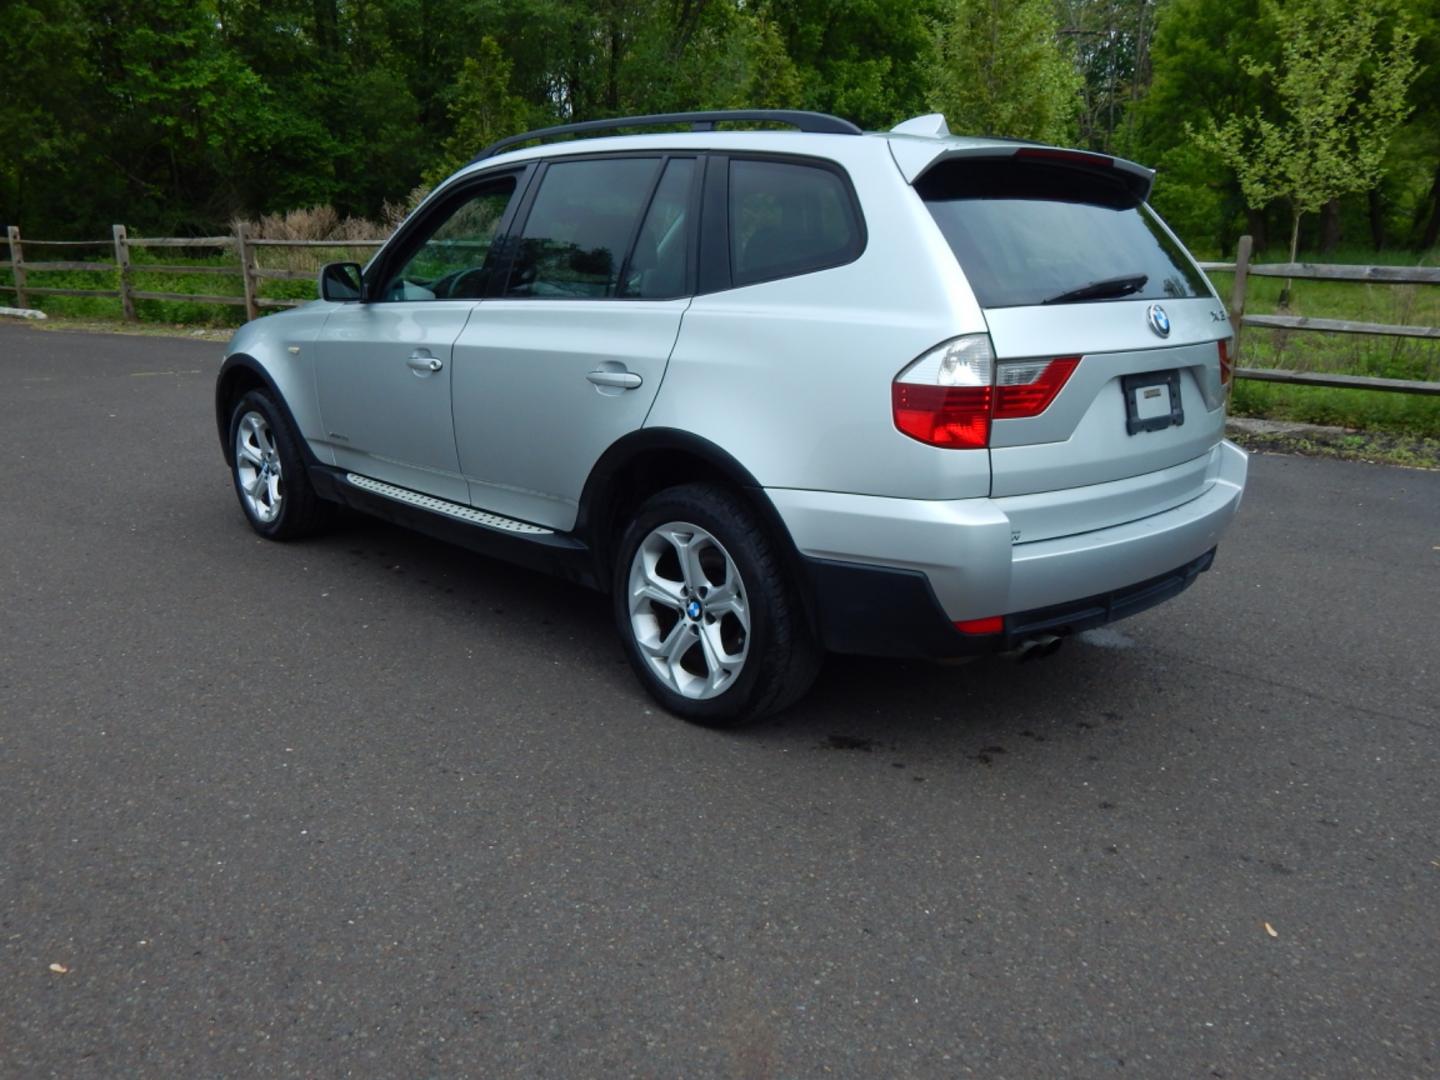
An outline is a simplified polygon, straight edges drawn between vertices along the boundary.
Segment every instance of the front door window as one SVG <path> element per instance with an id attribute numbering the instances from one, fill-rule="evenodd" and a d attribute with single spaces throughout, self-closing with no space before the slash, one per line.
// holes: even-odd
<path id="1" fill-rule="evenodd" d="M 491 252 L 503 215 L 515 189 L 514 178 L 503 178 L 465 196 L 389 278 L 379 295 L 384 300 L 419 301 L 457 299 L 480 299 L 484 294 L 492 267 Z"/>

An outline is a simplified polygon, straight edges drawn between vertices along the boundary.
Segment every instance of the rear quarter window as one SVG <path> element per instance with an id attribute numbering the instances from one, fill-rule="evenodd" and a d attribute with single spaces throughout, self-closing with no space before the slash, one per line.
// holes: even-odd
<path id="1" fill-rule="evenodd" d="M 1119 182 L 1101 172 L 1005 159 L 958 159 L 939 163 L 914 184 L 952 250 L 982 307 L 995 308 L 1062 302 L 1065 295 L 1098 283 L 1124 281 L 1112 293 L 1083 297 L 1084 301 L 1184 298 L 1211 295 L 1207 283 L 1177 243 L 1170 238 L 1153 212 Z"/>
<path id="2" fill-rule="evenodd" d="M 842 265 L 858 257 L 864 245 L 864 236 L 849 186 L 839 172 L 823 166 L 784 161 L 736 159 L 730 159 L 729 189 L 730 253 L 734 286 L 742 286 Z"/>

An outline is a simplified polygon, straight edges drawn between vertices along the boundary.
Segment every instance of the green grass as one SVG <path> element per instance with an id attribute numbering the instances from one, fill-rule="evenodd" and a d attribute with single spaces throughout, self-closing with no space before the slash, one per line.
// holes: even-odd
<path id="1" fill-rule="evenodd" d="M 1232 426 L 1228 435 L 1251 452 L 1297 454 L 1363 461 L 1429 469 L 1440 469 L 1440 439 L 1376 431 L 1352 432 L 1341 429 L 1306 426 L 1294 431 L 1258 432 Z"/>
<path id="2" fill-rule="evenodd" d="M 1440 382 L 1440 341 L 1362 335 L 1276 330 L 1248 327 L 1243 330 L 1240 366 Z M 1234 415 L 1264 417 L 1428 437 L 1440 437 L 1440 398 L 1409 394 L 1294 386 L 1238 380 L 1231 405 Z M 1287 314 L 1388 324 L 1440 326 L 1440 287 L 1294 280 Z M 1325 256 L 1302 252 L 1300 261 L 1381 265 L 1424 265 L 1412 251 L 1375 252 L 1364 249 L 1347 249 Z M 1246 314 L 1277 314 L 1284 279 L 1251 276 L 1247 283 Z M 1234 274 L 1214 272 L 1210 276 L 1222 298 L 1229 302 Z M 1253 263 L 1286 262 L 1287 252 L 1270 251 L 1254 255 Z"/>
<path id="3" fill-rule="evenodd" d="M 202 256 L 186 256 L 183 249 L 131 247 L 133 289 L 144 291 L 244 297 L 237 259 L 228 251 Z M 136 314 L 140 321 L 210 327 L 233 327 L 245 322 L 244 305 L 223 305 L 184 301 L 135 300 Z M 79 297 L 30 294 L 26 303 L 54 317 L 85 320 L 119 320 L 123 315 L 119 297 Z M 118 290 L 120 277 L 116 271 L 35 271 L 27 271 L 27 287 Z M 320 259 L 355 257 L 338 248 L 334 253 L 327 249 L 268 249 L 261 254 L 261 265 L 292 268 L 318 271 Z M 32 247 L 26 251 L 27 261 L 111 261 L 114 249 L 106 242 L 92 249 Z M 258 294 L 265 298 L 309 300 L 317 296 L 314 280 L 288 281 L 263 280 Z M 147 265 L 233 267 L 235 275 L 146 270 Z M 13 286 L 13 276 L 8 264 L 0 263 L 0 285 Z M 16 304 L 14 292 L 0 292 L 0 306 Z"/>
<path id="4" fill-rule="evenodd" d="M 1300 387 L 1237 379 L 1231 405 L 1231 415 L 1295 421 L 1355 429 L 1435 438 L 1440 436 L 1440 397 L 1411 394 L 1316 387 Z"/>

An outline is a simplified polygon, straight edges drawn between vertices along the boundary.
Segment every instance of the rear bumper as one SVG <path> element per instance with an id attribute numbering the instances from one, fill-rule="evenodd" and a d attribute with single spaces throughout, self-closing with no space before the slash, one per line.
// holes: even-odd
<path id="1" fill-rule="evenodd" d="M 940 658 L 980 655 L 1012 650 L 1025 641 L 1048 635 L 1063 636 L 1134 615 L 1180 594 L 1215 561 L 1215 549 L 1169 572 L 1124 588 L 1048 607 L 1005 615 L 1002 633 L 971 636 L 958 631 L 944 613 L 922 574 L 861 565 L 807 560 L 816 595 L 819 627 L 824 645 L 830 651 L 855 655 Z"/>
<path id="2" fill-rule="evenodd" d="M 882 655 L 960 655 L 1006 648 L 1027 636 L 1076 630 L 1133 614 L 1181 592 L 1211 563 L 1216 545 L 1241 503 L 1248 462 L 1242 450 L 1225 441 L 1216 448 L 1215 481 L 1198 497 L 1160 513 L 1112 527 L 1032 543 L 1012 544 L 1012 523 L 994 499 L 931 502 L 782 489 L 767 492 L 810 569 L 822 637 L 833 651 Z M 1005 633 L 976 638 L 958 633 L 954 621 L 1006 615 Z"/>

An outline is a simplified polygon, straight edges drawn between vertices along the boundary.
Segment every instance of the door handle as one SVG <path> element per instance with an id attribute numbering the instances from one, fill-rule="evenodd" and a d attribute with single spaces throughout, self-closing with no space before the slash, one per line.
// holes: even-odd
<path id="1" fill-rule="evenodd" d="M 628 371 L 613 371 L 598 369 L 588 373 L 586 377 L 590 382 L 598 386 L 626 389 L 631 389 L 640 387 L 643 381 L 641 375 Z"/>
<path id="2" fill-rule="evenodd" d="M 443 367 L 443 361 L 435 357 L 416 353 L 407 358 L 407 366 L 417 373 L 426 374 L 440 371 Z"/>

